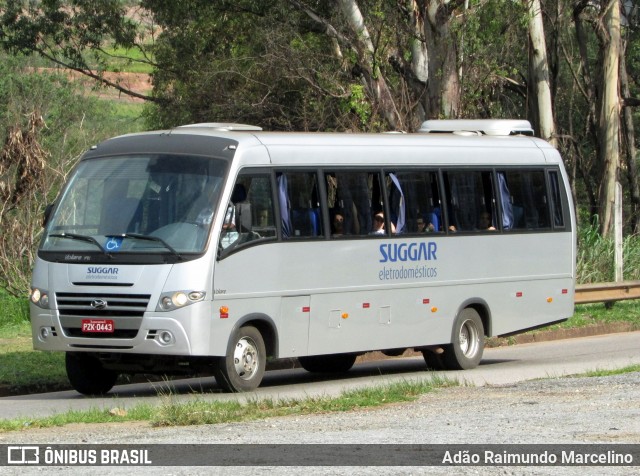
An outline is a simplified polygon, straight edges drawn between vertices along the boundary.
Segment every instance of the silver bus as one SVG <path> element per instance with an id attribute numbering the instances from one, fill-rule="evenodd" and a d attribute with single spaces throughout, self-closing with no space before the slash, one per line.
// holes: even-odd
<path id="1" fill-rule="evenodd" d="M 239 124 L 196 124 L 167 130 L 127 135 L 104 141 L 84 154 L 54 204 L 47 208 L 44 232 L 34 267 L 30 303 L 34 349 L 66 352 L 66 370 L 73 388 L 86 395 L 108 393 L 120 374 L 211 374 L 225 391 L 251 391 L 261 384 L 267 359 L 295 358 L 310 372 L 348 372 L 358 355 L 376 350 L 395 356 L 410 348 L 423 353 L 427 368 L 470 369 L 480 362 L 486 337 L 507 335 L 565 320 L 573 314 L 576 243 L 575 217 L 566 174 L 558 151 L 534 136 L 527 121 L 428 121 L 413 134 L 279 133 Z"/>

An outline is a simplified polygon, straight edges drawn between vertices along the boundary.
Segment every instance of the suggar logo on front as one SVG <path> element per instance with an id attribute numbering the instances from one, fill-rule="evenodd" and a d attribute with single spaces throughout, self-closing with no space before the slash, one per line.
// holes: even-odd
<path id="1" fill-rule="evenodd" d="M 117 275 L 119 271 L 119 268 L 111 267 L 88 267 L 87 272 L 90 275 Z"/>
<path id="2" fill-rule="evenodd" d="M 115 267 L 99 266 L 87 267 L 86 279 L 103 280 L 118 280 L 119 268 Z"/>

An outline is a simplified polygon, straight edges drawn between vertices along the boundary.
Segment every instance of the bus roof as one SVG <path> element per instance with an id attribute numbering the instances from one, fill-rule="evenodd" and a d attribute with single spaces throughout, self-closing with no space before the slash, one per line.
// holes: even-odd
<path id="1" fill-rule="evenodd" d="M 131 153 L 172 153 L 221 155 L 230 159 L 239 151 L 258 148 L 267 150 L 268 156 L 256 162 L 264 165 L 264 159 L 273 164 L 318 165 L 331 163 L 348 165 L 371 163 L 415 163 L 426 160 L 442 163 L 449 161 L 470 163 L 491 162 L 490 155 L 479 151 L 493 151 L 498 163 L 510 162 L 516 163 L 545 161 L 545 155 L 559 157 L 552 146 L 545 141 L 531 136 L 486 134 L 482 135 L 470 135 L 422 133 L 391 133 L 275 132 L 261 131 L 258 127 L 242 124 L 204 123 L 178 127 L 173 129 L 129 134 L 104 141 L 86 154 L 84 158 Z M 504 121 L 506 126 L 515 125 L 528 121 Z M 434 121 L 465 124 L 474 121 Z M 452 149 L 459 150 L 458 159 L 450 155 Z M 539 149 L 548 149 L 552 154 L 543 154 Z M 247 166 L 251 159 L 241 160 Z M 508 152 L 519 148 L 519 153 Z M 532 152 L 522 155 L 527 148 Z M 393 153 L 402 150 L 402 154 Z"/>

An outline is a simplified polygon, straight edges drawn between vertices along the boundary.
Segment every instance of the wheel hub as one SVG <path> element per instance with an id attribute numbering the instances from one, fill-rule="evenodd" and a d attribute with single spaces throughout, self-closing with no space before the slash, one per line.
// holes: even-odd
<path id="1" fill-rule="evenodd" d="M 466 357 L 472 357 L 477 351 L 479 339 L 478 331 L 472 321 L 467 321 L 463 323 L 460 329 L 459 338 L 460 348 L 463 353 Z"/>
<path id="2" fill-rule="evenodd" d="M 259 363 L 257 347 L 253 340 L 245 337 L 239 340 L 234 351 L 234 364 L 235 370 L 239 377 L 245 380 L 249 380 L 257 372 Z"/>

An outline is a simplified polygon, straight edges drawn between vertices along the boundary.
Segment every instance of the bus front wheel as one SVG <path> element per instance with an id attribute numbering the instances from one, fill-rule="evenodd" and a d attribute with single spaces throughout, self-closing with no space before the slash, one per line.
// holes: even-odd
<path id="1" fill-rule="evenodd" d="M 110 391 L 115 384 L 119 374 L 112 370 L 105 369 L 99 359 L 89 354 L 71 352 L 67 352 L 65 358 L 65 362 L 68 379 L 74 389 L 82 394 L 91 396 L 98 395 L 102 395 Z"/>
<path id="2" fill-rule="evenodd" d="M 452 338 L 452 343 L 445 346 L 443 355 L 445 367 L 452 370 L 465 370 L 477 367 L 482 357 L 484 346 L 484 327 L 480 316 L 476 310 L 472 308 L 465 308 L 457 317 L 454 323 Z"/>
<path id="3" fill-rule="evenodd" d="M 266 363 L 266 353 L 264 341 L 260 332 L 254 326 L 244 326 L 237 330 L 231 340 L 226 356 L 219 359 L 215 368 L 214 373 L 217 382 L 224 390 L 232 392 L 245 392 L 254 390 L 259 386 L 264 375 Z"/>

